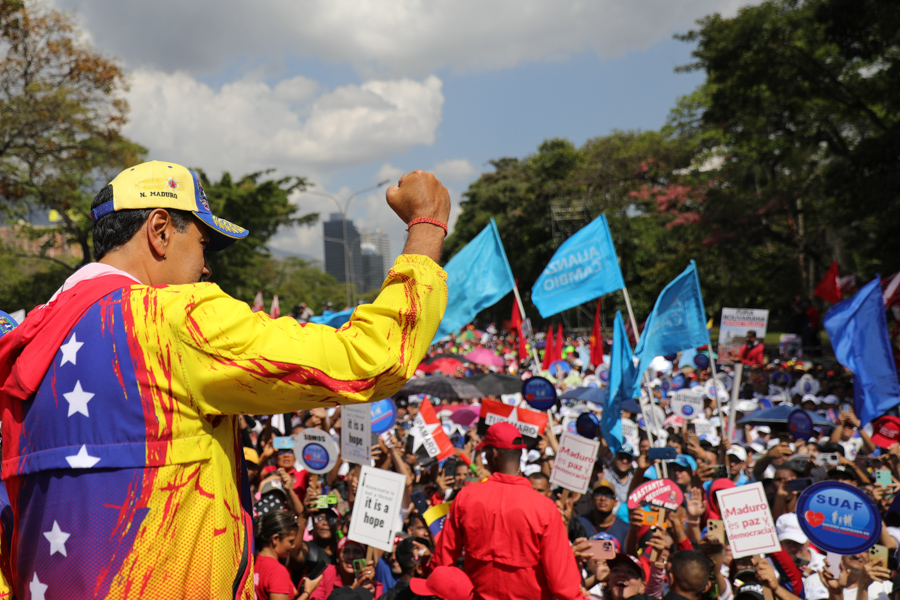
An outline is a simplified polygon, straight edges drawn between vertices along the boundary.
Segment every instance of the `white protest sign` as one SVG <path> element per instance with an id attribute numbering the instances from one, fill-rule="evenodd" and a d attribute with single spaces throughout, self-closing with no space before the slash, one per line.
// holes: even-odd
<path id="1" fill-rule="evenodd" d="M 354 404 L 342 406 L 341 414 L 342 427 L 341 432 L 341 442 L 342 458 L 348 462 L 366 465 L 370 464 L 371 453 L 370 441 L 371 437 L 371 409 L 369 404 Z"/>
<path id="2" fill-rule="evenodd" d="M 691 389 L 689 390 L 679 390 L 674 392 L 671 402 L 672 410 L 674 414 L 687 420 L 692 420 L 704 414 L 704 400 L 698 393 Z"/>
<path id="3" fill-rule="evenodd" d="M 638 446 L 638 431 L 637 424 L 630 419 L 622 418 L 621 421 L 623 440 L 636 449 Z"/>
<path id="4" fill-rule="evenodd" d="M 699 418 L 693 421 L 692 424 L 694 428 L 695 433 L 699 436 L 709 436 L 714 434 L 713 425 L 705 418 Z"/>
<path id="5" fill-rule="evenodd" d="M 781 546 L 777 538 L 774 522 L 764 491 L 762 482 L 721 490 L 716 493 L 731 549 L 733 557 L 737 558 L 780 551 Z"/>
<path id="6" fill-rule="evenodd" d="M 393 552 L 394 526 L 398 519 L 407 478 L 400 474 L 363 465 L 362 468 L 348 534 L 350 540 L 378 548 L 386 552 Z"/>
<path id="7" fill-rule="evenodd" d="M 307 428 L 296 436 L 294 449 L 295 455 L 305 469 L 314 474 L 325 474 L 331 471 L 337 461 L 339 450 L 337 445 L 331 435 L 319 429 Z"/>
<path id="8" fill-rule="evenodd" d="M 732 364 L 738 361 L 740 348 L 744 345 L 747 331 L 755 331 L 757 338 L 762 341 L 765 337 L 769 311 L 762 309 L 723 308 L 719 332 L 718 345 L 718 362 L 724 364 Z"/>
<path id="9" fill-rule="evenodd" d="M 589 486 L 599 446 L 599 441 L 585 438 L 581 436 L 564 431 L 561 438 L 559 450 L 550 477 L 550 482 L 561 486 L 572 491 L 582 494 L 586 493 Z"/>

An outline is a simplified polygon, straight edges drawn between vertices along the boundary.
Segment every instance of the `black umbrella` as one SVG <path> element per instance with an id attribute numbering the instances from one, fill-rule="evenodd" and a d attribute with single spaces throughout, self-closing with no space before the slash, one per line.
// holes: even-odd
<path id="1" fill-rule="evenodd" d="M 513 394 L 521 392 L 523 381 L 516 376 L 496 373 L 489 373 L 463 378 L 462 381 L 471 383 L 486 395 L 491 395 L 498 396 L 504 394 Z"/>
<path id="2" fill-rule="evenodd" d="M 426 394 L 447 400 L 452 399 L 470 399 L 483 397 L 485 393 L 470 383 L 461 379 L 438 376 L 427 376 L 412 379 L 400 390 L 399 395 L 407 395 Z"/>
<path id="3" fill-rule="evenodd" d="M 789 405 L 781 405 L 771 408 L 757 410 L 747 415 L 737 422 L 741 425 L 751 425 L 758 426 L 762 425 L 785 424 L 788 422 L 788 416 L 796 407 Z M 821 416 L 811 411 L 804 411 L 810 416 L 813 426 L 825 428 L 834 428 L 835 424 L 827 420 Z"/>

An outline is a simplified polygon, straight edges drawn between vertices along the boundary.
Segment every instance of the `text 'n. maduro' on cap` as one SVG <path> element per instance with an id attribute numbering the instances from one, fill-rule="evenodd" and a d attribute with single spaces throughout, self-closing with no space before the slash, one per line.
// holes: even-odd
<path id="1" fill-rule="evenodd" d="M 180 165 L 159 161 L 152 161 L 137 165 L 123 171 L 110 182 L 113 192 L 113 199 L 91 210 L 91 218 L 95 223 L 104 216 L 116 211 L 128 209 L 151 209 L 160 208 L 180 210 L 190 212 L 210 228 L 211 237 L 208 249 L 212 251 L 222 250 L 238 240 L 246 237 L 249 232 L 242 227 L 213 215 L 202 186 L 196 173 Z"/>

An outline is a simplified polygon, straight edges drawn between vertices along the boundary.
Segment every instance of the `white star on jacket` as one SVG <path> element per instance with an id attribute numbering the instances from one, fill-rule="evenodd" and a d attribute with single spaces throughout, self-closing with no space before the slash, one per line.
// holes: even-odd
<path id="1" fill-rule="evenodd" d="M 100 461 L 100 457 L 94 457 L 89 455 L 85 445 L 83 445 L 77 455 L 67 456 L 66 458 L 71 468 L 90 468 Z"/>
<path id="2" fill-rule="evenodd" d="M 90 417 L 88 410 L 87 403 L 93 398 L 94 394 L 83 391 L 80 381 L 76 381 L 75 387 L 71 392 L 63 394 L 69 404 L 68 415 L 70 417 L 77 412 L 87 417 Z"/>
<path id="3" fill-rule="evenodd" d="M 58 522 L 54 521 L 51 530 L 43 533 L 44 537 L 50 542 L 50 557 L 57 552 L 61 553 L 65 558 L 67 555 L 65 544 L 71 534 L 63 532 L 60 528 Z"/>
<path id="4" fill-rule="evenodd" d="M 45 593 L 49 586 L 40 582 L 35 571 L 32 581 L 29 584 L 29 589 L 31 597 L 31 600 L 45 600 Z"/>
<path id="5" fill-rule="evenodd" d="M 412 453 L 416 453 L 419 447 L 423 445 L 427 437 L 434 438 L 434 432 L 441 427 L 441 423 L 427 424 L 421 414 L 418 414 L 414 420 L 413 427 L 409 430 L 414 440 L 412 449 Z M 428 451 L 428 446 L 426 445 L 426 451 Z M 434 455 L 429 452 L 430 457 Z"/>
<path id="6" fill-rule="evenodd" d="M 64 365 L 69 362 L 76 366 L 76 356 L 78 351 L 85 343 L 78 342 L 76 338 L 76 334 L 73 332 L 72 336 L 68 342 L 64 345 L 60 346 L 60 349 L 63 353 L 60 366 Z"/>

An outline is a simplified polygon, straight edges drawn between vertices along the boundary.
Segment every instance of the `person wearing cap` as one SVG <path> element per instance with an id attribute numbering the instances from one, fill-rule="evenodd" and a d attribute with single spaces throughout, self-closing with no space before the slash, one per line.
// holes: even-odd
<path id="1" fill-rule="evenodd" d="M 738 486 L 746 484 L 751 482 L 751 477 L 746 471 L 748 456 L 746 449 L 733 443 L 726 452 L 726 458 L 729 474 L 729 478 Z"/>
<path id="2" fill-rule="evenodd" d="M 448 566 L 438 566 L 426 579 L 420 578 L 413 578 L 410 582 L 410 590 L 419 597 L 428 598 L 436 598 L 440 600 L 469 600 L 473 598 L 474 586 L 466 573 L 456 567 Z"/>
<path id="3" fill-rule="evenodd" d="M 629 524 L 618 517 L 616 512 L 617 500 L 616 488 L 609 482 L 601 479 L 592 489 L 592 509 L 588 515 L 576 516 L 584 528 L 587 537 L 591 538 L 599 533 L 608 533 L 619 541 L 620 546 L 625 543 L 625 539 L 629 531 Z"/>
<path id="4" fill-rule="evenodd" d="M 607 561 L 608 573 L 605 587 L 611 600 L 625 600 L 636 597 L 643 597 L 649 575 L 649 570 L 638 558 L 618 552 L 615 557 Z"/>
<path id="5" fill-rule="evenodd" d="M 622 445 L 620 449 L 609 463 L 609 468 L 604 470 L 603 479 L 612 484 L 616 492 L 616 500 L 619 502 L 626 502 L 628 494 L 634 475 L 634 461 L 635 457 L 633 448 L 627 443 Z"/>
<path id="6" fill-rule="evenodd" d="M 851 461 L 864 449 L 867 454 L 874 452 L 876 447 L 869 435 L 867 428 L 861 427 L 861 422 L 849 404 L 839 413 L 837 425 L 831 432 L 830 441 L 838 443 L 844 448 L 844 456 Z"/>
<path id="7" fill-rule="evenodd" d="M 338 553 L 336 563 L 328 565 L 325 569 L 318 587 L 311 593 L 310 600 L 326 600 L 334 589 L 342 587 L 367 589 L 376 599 L 383 594 L 383 587 L 381 583 L 375 580 L 375 568 L 372 561 L 367 561 L 365 566 L 358 571 L 354 569 L 354 561 L 366 559 L 367 547 L 344 536 L 337 544 Z"/>
<path id="8" fill-rule="evenodd" d="M 196 174 L 177 164 L 153 161 L 125 170 L 99 192 L 92 205 L 95 262 L 78 269 L 44 307 L 33 310 L 21 325 L 0 339 L 0 408 L 2 412 L 3 472 L 14 514 L 9 578 L 18 598 L 38 589 L 50 597 L 116 596 L 140 587 L 142 597 L 159 598 L 188 593 L 207 598 L 253 598 L 251 512 L 238 428 L 238 414 L 270 414 L 384 398 L 399 390 L 418 365 L 438 327 L 446 304 L 446 273 L 438 266 L 450 204 L 447 191 L 434 176 L 417 170 L 387 190 L 388 203 L 409 226 L 407 242 L 375 302 L 357 308 L 349 323 L 338 330 L 258 313 L 205 280 L 211 275 L 204 253 L 223 250 L 249 232 L 214 215 Z M 105 540 L 86 548 L 81 540 Z"/>
<path id="9" fill-rule="evenodd" d="M 797 515 L 792 512 L 781 515 L 776 521 L 776 535 L 784 550 L 801 570 L 803 574 L 803 587 L 806 600 L 825 600 L 828 596 L 828 590 L 818 573 L 821 569 L 826 568 L 825 557 L 809 545 L 809 540 L 800 527 Z"/>
<path id="10" fill-rule="evenodd" d="M 491 475 L 486 481 L 463 488 L 452 504 L 443 529 L 438 539 L 431 563 L 434 567 L 451 566 L 465 552 L 465 570 L 474 585 L 476 597 L 485 600 L 549 600 L 554 597 L 559 600 L 584 599 L 580 588 L 581 578 L 558 508 L 553 501 L 534 491 L 528 479 L 519 475 L 521 455 L 525 445 L 521 434 L 512 424 L 501 422 L 490 426 L 477 450 L 484 450 Z"/>

